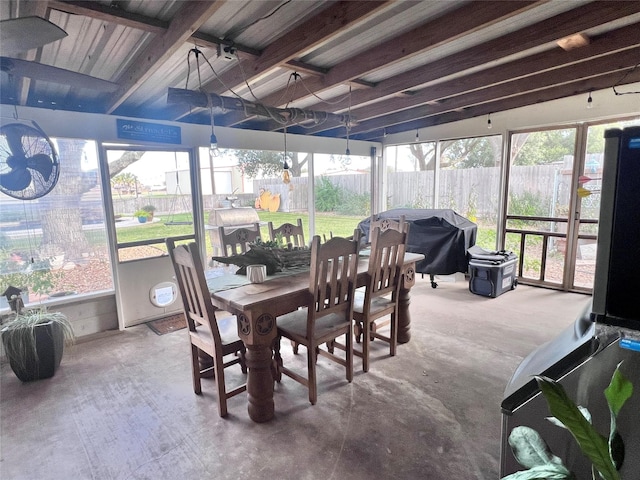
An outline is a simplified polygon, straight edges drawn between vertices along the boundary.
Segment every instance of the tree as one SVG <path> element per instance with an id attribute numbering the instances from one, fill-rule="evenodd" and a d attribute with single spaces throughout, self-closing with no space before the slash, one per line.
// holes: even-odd
<path id="1" fill-rule="evenodd" d="M 98 185 L 99 181 L 95 171 L 82 171 L 81 163 L 86 142 L 82 140 L 72 139 L 57 139 L 57 146 L 60 164 L 60 178 L 55 188 L 47 195 L 38 200 L 38 206 L 41 214 L 42 230 L 42 242 L 40 248 L 40 254 L 42 258 L 48 258 L 65 253 L 65 260 L 76 261 L 82 257 L 82 253 L 87 252 L 90 246 L 82 228 L 81 203 L 82 195 Z M 117 175 L 128 166 L 140 158 L 145 152 L 133 151 L 126 151 L 121 158 L 111 164 L 109 168 L 109 173 L 112 178 Z"/>
<path id="2" fill-rule="evenodd" d="M 434 170 L 435 168 L 435 142 L 431 142 L 429 143 L 414 143 L 409 145 L 410 152 L 417 161 L 419 171 Z"/>
<path id="3" fill-rule="evenodd" d="M 125 194 L 138 193 L 138 188 L 139 182 L 137 177 L 133 174 L 128 172 L 123 172 L 111 177 L 110 182 L 112 189 L 117 191 L 120 196 L 124 193 Z"/>
<path id="4" fill-rule="evenodd" d="M 565 157 L 569 156 L 573 158 L 575 151 L 575 129 L 569 127 L 568 129 L 550 130 L 534 132 L 527 134 L 525 143 L 517 142 L 522 147 L 518 150 L 512 149 L 512 164 L 517 166 L 532 165 L 542 165 L 554 163 L 563 162 Z"/>
<path id="5" fill-rule="evenodd" d="M 281 175 L 283 170 L 285 158 L 283 153 L 279 152 L 256 150 L 237 150 L 233 152 L 238 159 L 239 165 L 243 172 L 250 178 L 255 178 L 261 175 L 265 177 L 275 177 Z M 302 169 L 307 163 L 311 155 L 294 152 L 287 152 L 286 161 L 289 166 L 289 171 L 292 176 L 297 177 L 301 176 Z"/>

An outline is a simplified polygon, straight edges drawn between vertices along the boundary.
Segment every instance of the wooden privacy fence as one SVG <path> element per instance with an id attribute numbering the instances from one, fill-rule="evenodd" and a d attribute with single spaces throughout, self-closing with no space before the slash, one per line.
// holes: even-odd
<path id="1" fill-rule="evenodd" d="M 465 216 L 492 217 L 497 214 L 500 197 L 500 167 L 482 167 L 480 168 L 441 170 L 439 180 L 439 208 L 450 208 Z M 551 206 L 568 204 L 571 178 L 570 172 L 563 170 L 560 165 L 514 166 L 510 174 L 510 191 L 513 196 L 529 192 Z M 434 188 L 434 171 L 421 171 L 417 172 L 392 172 L 387 174 L 387 208 L 433 208 Z M 252 206 L 262 188 L 280 196 L 280 211 L 308 211 L 308 177 L 293 177 L 290 184 L 283 184 L 281 177 L 253 180 L 254 193 L 239 194 L 236 203 L 243 206 Z M 169 195 L 162 197 L 114 198 L 114 213 L 124 215 L 131 214 L 144 205 L 152 203 L 160 213 L 184 213 L 190 210 L 191 202 L 190 195 Z M 365 174 L 327 175 L 328 181 L 346 191 L 361 195 L 370 193 L 370 174 Z M 229 205 L 225 195 L 205 195 L 203 199 L 205 211 Z"/>
<path id="2" fill-rule="evenodd" d="M 464 215 L 475 214 L 479 216 L 496 216 L 500 199 L 500 167 L 483 167 L 478 168 L 441 170 L 439 180 L 439 208 L 450 208 Z M 528 192 L 551 203 L 568 203 L 568 195 L 570 184 L 570 172 L 563 171 L 560 165 L 544 165 L 540 166 L 517 166 L 512 168 L 510 175 L 510 194 L 521 195 Z M 387 174 L 387 200 L 388 208 L 410 207 L 415 208 L 433 208 L 434 188 L 434 171 L 422 171 L 418 172 L 392 172 Z M 254 191 L 268 190 L 275 194 L 281 194 L 281 211 L 308 211 L 308 177 L 296 177 L 291 179 L 292 190 L 278 178 L 253 180 Z M 327 180 L 345 190 L 357 194 L 370 194 L 370 178 L 369 174 L 328 175 Z"/>

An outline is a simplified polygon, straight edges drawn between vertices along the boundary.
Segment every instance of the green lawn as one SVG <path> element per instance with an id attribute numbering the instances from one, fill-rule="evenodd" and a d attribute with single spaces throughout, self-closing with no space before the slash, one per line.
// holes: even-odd
<path id="1" fill-rule="evenodd" d="M 132 242 L 147 239 L 163 239 L 170 236 L 188 235 L 193 233 L 193 225 L 165 225 L 162 217 L 159 222 L 119 229 L 117 233 L 119 243 Z M 316 235 L 324 235 L 328 238 L 331 234 L 335 236 L 351 236 L 358 223 L 365 217 L 338 215 L 323 213 L 316 213 Z M 310 242 L 308 216 L 305 212 L 290 213 L 259 211 L 258 214 L 260 221 L 265 223 L 261 228 L 263 238 L 269 239 L 266 223 L 270 221 L 276 226 L 289 222 L 295 224 L 298 218 L 302 219 L 306 241 Z M 495 227 L 478 225 L 477 244 L 488 249 L 494 249 L 496 236 Z M 191 220 L 191 214 L 175 214 L 172 219 L 177 222 Z M 207 251 L 211 250 L 210 237 L 206 234 Z"/>

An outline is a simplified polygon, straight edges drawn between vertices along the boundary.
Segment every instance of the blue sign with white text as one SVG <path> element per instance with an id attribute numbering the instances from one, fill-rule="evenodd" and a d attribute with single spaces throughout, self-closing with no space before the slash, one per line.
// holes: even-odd
<path id="1" fill-rule="evenodd" d="M 147 141 L 174 144 L 181 144 L 181 128 L 179 127 L 153 123 L 130 120 L 117 119 L 117 136 L 120 138 L 141 141 Z"/>

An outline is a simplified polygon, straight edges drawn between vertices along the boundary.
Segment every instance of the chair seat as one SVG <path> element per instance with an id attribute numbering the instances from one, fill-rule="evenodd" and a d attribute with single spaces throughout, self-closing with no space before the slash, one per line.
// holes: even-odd
<path id="1" fill-rule="evenodd" d="M 232 316 L 233 317 L 226 317 L 217 321 L 223 349 L 223 355 L 236 352 L 239 348 L 239 344 L 243 343 L 237 334 L 236 325 L 236 317 Z M 199 340 L 203 346 L 213 343 L 213 337 L 207 324 L 199 324 L 195 331 L 190 332 L 195 341 Z M 208 350 L 201 347 L 204 350 Z"/>
<path id="2" fill-rule="evenodd" d="M 277 318 L 277 326 L 282 335 L 288 338 L 290 337 L 307 338 L 307 309 L 305 308 L 284 315 Z M 321 339 L 328 333 L 334 332 L 336 327 L 351 324 L 344 321 L 344 315 L 334 314 L 330 314 L 316 319 L 315 326 L 316 338 Z"/>
<path id="3" fill-rule="evenodd" d="M 384 311 L 394 308 L 395 302 L 389 297 L 378 297 L 373 299 L 370 306 L 370 313 L 374 316 Z M 357 291 L 354 297 L 354 313 L 359 314 L 363 314 L 364 310 L 365 293 Z"/>

